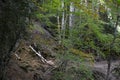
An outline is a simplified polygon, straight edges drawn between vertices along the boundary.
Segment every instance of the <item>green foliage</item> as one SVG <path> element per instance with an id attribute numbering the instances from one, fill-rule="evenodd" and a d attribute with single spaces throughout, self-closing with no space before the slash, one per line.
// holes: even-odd
<path id="1" fill-rule="evenodd" d="M 114 47 L 112 49 L 110 48 L 112 41 L 113 43 L 114 35 L 115 23 L 117 18 L 116 15 L 118 11 L 117 6 L 119 6 L 120 0 L 114 1 L 116 0 L 111 0 L 108 2 L 105 0 L 100 0 L 100 2 L 97 0 L 89 0 L 87 3 L 82 0 L 51 0 L 44 0 L 43 2 L 39 3 L 37 3 L 37 0 L 33 0 L 34 4 L 37 5 L 37 9 L 38 8 L 35 15 L 38 20 L 42 23 L 46 24 L 51 30 L 52 28 L 52 32 L 56 32 L 59 37 L 56 38 L 61 41 L 61 45 L 65 47 L 65 50 L 61 51 L 64 54 L 60 55 L 62 54 L 59 55 L 63 57 L 62 58 L 61 60 L 69 60 L 79 62 L 79 61 L 82 62 L 83 58 L 89 57 L 91 55 L 95 56 L 95 57 L 99 55 L 103 58 L 110 54 L 110 50 L 114 55 L 115 52 L 115 55 L 120 53 L 119 47 L 120 47 L 119 41 L 120 41 L 119 37 L 116 38 L 114 43 Z M 56 80 L 60 79 L 61 80 L 73 80 L 74 76 L 68 77 L 68 73 L 60 70 L 60 71 L 55 72 L 54 79 Z M 72 27 L 69 26 L 70 19 L 69 19 L 71 14 L 74 16 L 73 21 Z M 71 12 L 70 13 L 70 8 L 72 2 L 74 4 L 72 5 L 75 9 L 75 11 Z M 86 71 L 84 74 L 86 77 L 89 72 L 83 69 L 78 69 L 81 70 Z M 62 28 L 62 20 L 64 17 L 64 28 Z M 111 14 L 112 19 L 110 19 L 108 18 L 108 14 Z M 81 55 L 86 55 L 86 57 L 80 57 Z M 62 1 L 64 4 L 64 9 L 62 6 Z M 77 56 L 75 55 L 71 53 L 78 53 L 77 54 Z M 84 77 L 80 80 L 84 79 L 82 80 L 87 79 Z M 73 52 L 70 50 L 74 48 Z M 58 19 L 57 17 L 59 17 L 59 21 Z M 110 9 L 110 11 L 107 10 Z M 79 58 L 78 55 L 79 55 L 80 55 Z M 80 68 L 82 68 L 81 65 Z"/>
<path id="2" fill-rule="evenodd" d="M 66 72 L 59 71 L 55 71 L 53 76 L 52 80 L 89 80 L 87 79 L 92 80 L 94 79 L 90 77 L 92 77 L 92 73 L 91 75 L 90 71 L 88 71 L 88 69 L 83 65 L 81 65 L 80 68 L 73 67 L 69 68 Z"/>
<path id="3" fill-rule="evenodd" d="M 80 80 L 78 79 L 82 80 L 85 80 L 90 79 L 88 80 L 93 80 L 92 72 L 90 68 L 89 67 L 85 65 L 85 60 L 81 58 L 80 57 L 73 54 L 67 51 L 65 54 L 62 54 L 65 56 L 59 55 L 60 56 L 60 60 L 63 61 L 61 65 L 56 69 L 51 73 L 53 73 L 52 78 L 52 80 Z M 59 63 L 60 65 L 60 62 Z"/>

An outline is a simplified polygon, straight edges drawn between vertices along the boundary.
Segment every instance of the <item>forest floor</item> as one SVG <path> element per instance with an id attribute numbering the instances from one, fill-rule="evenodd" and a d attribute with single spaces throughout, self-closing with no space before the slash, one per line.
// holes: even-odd
<path id="1" fill-rule="evenodd" d="M 120 71 L 118 67 L 119 67 L 119 64 L 120 64 L 120 60 L 113 60 L 111 61 L 110 74 L 109 77 L 110 77 L 110 80 L 120 80 L 120 76 L 119 76 L 119 73 L 116 73 Z M 95 62 L 94 65 L 93 70 L 103 74 L 106 76 L 107 75 L 108 64 L 107 61 L 100 61 L 100 62 Z M 118 69 L 117 68 L 118 68 Z M 117 70 L 117 71 L 116 70 Z"/>
<path id="2" fill-rule="evenodd" d="M 98 62 L 95 62 L 94 64 L 94 68 L 100 69 L 98 70 L 105 72 L 103 73 L 107 73 L 107 68 L 108 66 L 107 61 L 102 61 Z M 113 60 L 115 61 L 111 61 L 111 71 L 113 69 L 120 64 L 120 60 Z"/>

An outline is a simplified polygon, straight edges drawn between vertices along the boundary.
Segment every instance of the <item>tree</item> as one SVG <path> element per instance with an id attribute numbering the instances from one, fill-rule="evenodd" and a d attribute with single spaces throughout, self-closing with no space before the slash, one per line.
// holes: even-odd
<path id="1" fill-rule="evenodd" d="M 0 16 L 1 14 L 0 19 L 0 43 L 1 41 L 0 50 L 0 80 L 8 80 L 6 76 L 6 72 L 5 69 L 10 58 L 10 56 L 12 53 L 13 50 L 14 52 L 15 45 L 18 39 L 22 37 L 24 33 L 28 23 L 29 23 L 29 17 L 31 13 L 31 4 L 29 0 L 23 1 L 25 0 L 16 1 L 18 0 L 1 0 L 0 3 Z"/>
<path id="2" fill-rule="evenodd" d="M 115 43 L 117 38 L 117 28 L 119 24 L 119 17 L 120 19 L 119 12 L 119 2 L 120 4 L 119 0 L 115 1 L 110 1 L 114 4 L 114 8 L 117 10 L 113 13 L 115 13 L 115 16 L 114 14 L 111 16 L 114 16 L 113 19 L 111 18 L 110 22 L 111 20 L 114 24 L 115 22 L 114 26 L 113 40 L 111 42 L 109 50 L 109 53 L 107 57 L 108 64 L 108 68 L 107 73 L 106 80 L 109 80 L 109 78 L 111 67 L 111 61 L 113 53 L 112 49 L 115 47 Z M 113 20 L 115 17 L 115 21 L 114 23 Z M 112 9 L 112 8 L 111 7 L 111 9 Z"/>
<path id="3" fill-rule="evenodd" d="M 111 54 L 115 53 L 114 55 L 118 54 L 120 51 L 119 49 L 120 45 L 116 43 L 120 41 L 119 37 L 119 33 L 116 30 L 119 23 L 118 22 L 119 18 L 118 17 L 118 10 L 116 6 L 117 5 L 119 5 L 119 0 L 117 0 L 117 2 L 113 0 L 109 0 L 107 3 L 108 0 L 79 0 L 81 1 L 75 0 L 43 0 L 42 3 L 38 3 L 40 2 L 36 0 L 33 0 L 34 4 L 37 6 L 36 17 L 39 18 L 40 21 L 45 23 L 51 30 L 51 32 L 56 32 L 57 34 L 57 39 L 62 47 L 66 48 L 65 49 L 63 52 L 68 54 L 66 54 L 62 56 L 69 55 L 70 57 L 71 53 L 78 53 L 81 55 L 87 54 L 87 57 L 91 57 L 91 55 L 93 55 L 96 57 L 94 58 L 99 57 L 99 59 L 108 59 L 108 70 L 106 80 L 108 80 L 108 77 L 110 72 Z M 81 56 L 80 59 L 85 57 Z M 72 49 L 73 51 L 73 52 L 71 51 Z M 113 5 L 112 7 L 110 6 Z"/>

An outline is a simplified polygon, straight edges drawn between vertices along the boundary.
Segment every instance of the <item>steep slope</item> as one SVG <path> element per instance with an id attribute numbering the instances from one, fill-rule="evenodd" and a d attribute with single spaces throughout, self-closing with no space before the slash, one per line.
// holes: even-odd
<path id="1" fill-rule="evenodd" d="M 50 78 L 49 70 L 51 70 L 55 65 L 53 64 L 55 59 L 55 55 L 56 53 L 54 48 L 56 47 L 56 43 L 52 36 L 51 36 L 49 32 L 39 25 L 41 24 L 37 22 L 33 22 L 33 24 L 32 28 L 28 30 L 29 36 L 25 39 L 27 40 L 23 39 L 19 40 L 18 45 L 17 43 L 17 47 L 11 56 L 11 58 L 9 62 L 8 67 L 6 69 L 8 78 L 10 79 L 8 80 L 49 80 Z M 34 44 L 33 48 L 36 44 L 36 48 L 40 51 L 42 56 L 49 62 L 52 62 L 52 65 L 48 64 L 49 63 L 44 63 L 41 59 L 35 52 L 31 50 L 29 46 Z"/>

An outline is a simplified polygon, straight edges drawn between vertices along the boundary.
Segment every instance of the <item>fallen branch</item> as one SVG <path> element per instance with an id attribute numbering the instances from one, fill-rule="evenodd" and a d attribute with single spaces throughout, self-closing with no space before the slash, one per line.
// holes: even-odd
<path id="1" fill-rule="evenodd" d="M 16 58 L 19 60 L 20 60 L 22 59 L 18 56 L 19 55 L 15 53 Z"/>
<path id="2" fill-rule="evenodd" d="M 50 61 L 52 60 L 47 61 L 41 54 L 39 50 L 38 53 L 31 45 L 29 46 L 31 50 L 37 54 L 41 59 L 43 63 L 46 63 L 50 65 L 54 65 L 54 62 Z"/>
<path id="3" fill-rule="evenodd" d="M 40 51 L 37 52 L 31 45 L 29 46 L 32 50 L 32 51 L 36 53 L 41 59 L 43 63 L 47 63 L 47 60 L 41 55 Z"/>

